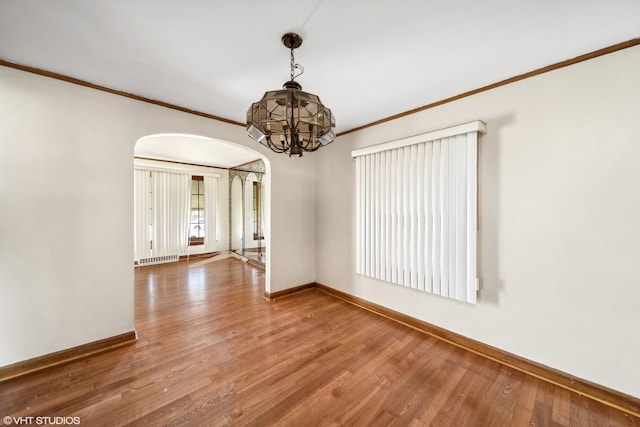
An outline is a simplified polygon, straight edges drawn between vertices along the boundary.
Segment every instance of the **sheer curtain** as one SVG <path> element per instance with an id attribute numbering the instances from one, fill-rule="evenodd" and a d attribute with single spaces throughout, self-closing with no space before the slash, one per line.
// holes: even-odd
<path id="1" fill-rule="evenodd" d="M 135 169 L 134 174 L 134 261 L 155 257 L 185 254 L 188 246 L 188 228 L 190 193 L 189 175 L 142 169 Z"/>
<path id="2" fill-rule="evenodd" d="M 151 215 L 151 198 L 150 171 L 136 169 L 134 172 L 134 261 L 151 257 L 151 226 L 152 222 Z"/>
<path id="3" fill-rule="evenodd" d="M 352 156 L 356 158 L 356 273 L 420 290 L 472 303 L 476 302 L 477 168 L 477 134 L 484 131 L 484 124 L 478 121 L 352 152 Z"/>

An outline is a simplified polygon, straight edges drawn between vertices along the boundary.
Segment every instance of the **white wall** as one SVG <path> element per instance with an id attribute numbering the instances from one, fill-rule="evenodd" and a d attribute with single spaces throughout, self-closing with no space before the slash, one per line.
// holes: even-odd
<path id="1" fill-rule="evenodd" d="M 255 149 L 266 158 L 271 212 L 267 226 L 267 236 L 273 234 L 267 265 L 267 289 L 271 292 L 313 281 L 315 277 L 313 188 L 314 164 L 311 156 L 296 160 L 274 154 L 246 136 L 243 127 L 219 122 L 5 67 L 0 67 L 0 238 L 0 325 L 0 366 L 120 334 L 134 329 L 133 273 L 133 156 L 135 142 L 143 136 L 160 133 L 185 133 L 207 136 L 241 144 Z M 309 254 L 291 266 L 290 252 Z"/>
<path id="2" fill-rule="evenodd" d="M 469 97 L 344 136 L 316 154 L 316 265 L 318 282 L 526 358 L 634 396 L 640 396 L 640 216 L 640 78 L 640 47 L 634 47 Z M 354 274 L 354 164 L 349 151 L 470 121 L 484 120 L 488 130 L 479 143 L 479 272 L 481 287 L 478 304 L 474 306 L 359 276 Z"/>

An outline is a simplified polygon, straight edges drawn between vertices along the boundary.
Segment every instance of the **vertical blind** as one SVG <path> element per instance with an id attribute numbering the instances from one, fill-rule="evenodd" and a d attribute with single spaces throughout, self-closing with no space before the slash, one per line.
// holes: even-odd
<path id="1" fill-rule="evenodd" d="M 164 172 L 153 172 L 152 176 L 153 194 L 153 256 L 179 255 L 185 253 L 188 243 L 188 234 L 191 187 L 190 176 L 183 174 L 179 174 Z"/>
<path id="2" fill-rule="evenodd" d="M 186 174 L 179 174 L 167 172 L 136 169 L 134 173 L 134 260 L 138 260 L 151 257 L 156 257 L 185 254 L 188 244 L 188 226 L 190 195 L 190 177 Z"/>
<path id="3" fill-rule="evenodd" d="M 484 123 L 476 121 L 450 128 L 353 151 L 356 163 L 356 273 L 423 291 L 472 303 L 476 303 L 477 165 L 477 134 L 484 131 Z"/>

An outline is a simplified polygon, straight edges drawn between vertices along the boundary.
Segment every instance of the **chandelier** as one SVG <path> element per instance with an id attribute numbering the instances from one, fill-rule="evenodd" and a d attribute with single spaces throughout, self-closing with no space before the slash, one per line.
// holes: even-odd
<path id="1" fill-rule="evenodd" d="M 294 50 L 302 44 L 302 39 L 298 34 L 288 33 L 282 36 L 282 42 L 284 46 L 290 49 L 290 80 L 284 83 L 283 89 L 266 92 L 260 101 L 253 103 L 247 112 L 247 132 L 250 137 L 278 153 L 285 153 L 292 157 L 301 157 L 303 151 L 311 152 L 333 141 L 335 137 L 335 119 L 330 110 L 322 104 L 318 96 L 302 91 L 302 86 L 294 80 L 304 72 L 304 68 L 294 62 Z M 300 71 L 295 74 L 296 69 Z"/>

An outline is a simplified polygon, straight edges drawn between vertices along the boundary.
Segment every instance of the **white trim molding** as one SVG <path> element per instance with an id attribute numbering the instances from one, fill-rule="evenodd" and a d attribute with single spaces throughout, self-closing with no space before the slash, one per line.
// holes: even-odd
<path id="1" fill-rule="evenodd" d="M 360 156 L 408 146 L 428 141 L 451 137 L 452 136 L 474 132 L 483 134 L 486 133 L 486 126 L 484 122 L 477 120 L 470 122 L 455 126 L 437 130 L 385 143 L 374 145 L 360 149 L 352 150 L 351 156 L 355 158 Z"/>

